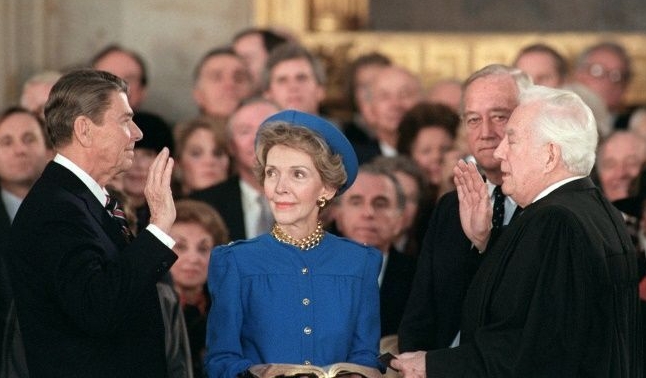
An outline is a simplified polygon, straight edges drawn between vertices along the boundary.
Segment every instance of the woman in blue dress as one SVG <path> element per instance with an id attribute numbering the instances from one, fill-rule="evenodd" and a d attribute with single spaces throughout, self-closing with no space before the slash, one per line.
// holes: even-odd
<path id="1" fill-rule="evenodd" d="M 212 306 L 208 317 L 206 367 L 209 377 L 241 377 L 251 365 L 271 363 L 308 364 L 323 366 L 339 362 L 349 362 L 379 369 L 378 354 L 380 332 L 378 279 L 382 258 L 377 250 L 325 232 L 318 217 L 320 210 L 352 184 L 357 174 L 357 158 L 349 142 L 337 128 L 322 118 L 288 109 L 272 116 L 263 122 L 256 137 L 256 155 L 259 162 L 258 177 L 263 186 L 275 220 L 272 231 L 252 239 L 239 241 L 213 250 L 209 266 L 208 283 L 212 298 Z"/>

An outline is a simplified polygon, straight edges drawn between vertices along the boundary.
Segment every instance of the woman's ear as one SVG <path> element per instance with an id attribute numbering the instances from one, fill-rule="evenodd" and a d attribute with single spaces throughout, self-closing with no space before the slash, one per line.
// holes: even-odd
<path id="1" fill-rule="evenodd" d="M 321 194 L 322 197 L 326 198 L 329 203 L 334 197 L 337 191 L 337 190 L 333 188 L 326 185 L 326 187 L 325 185 Z"/>

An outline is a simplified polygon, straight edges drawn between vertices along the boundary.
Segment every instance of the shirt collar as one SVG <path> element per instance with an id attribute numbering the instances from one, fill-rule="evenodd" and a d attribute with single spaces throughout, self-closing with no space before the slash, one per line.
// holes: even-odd
<path id="1" fill-rule="evenodd" d="M 392 157 L 393 156 L 397 156 L 397 150 L 391 146 L 385 143 L 386 142 L 379 141 L 379 146 L 381 151 L 384 156 Z"/>
<path id="2" fill-rule="evenodd" d="M 491 199 L 493 199 L 493 192 L 495 189 L 496 185 L 487 180 L 485 180 L 487 187 L 488 194 Z M 516 204 L 514 200 L 509 196 L 505 195 L 505 201 L 515 206 L 516 206 Z"/>
<path id="3" fill-rule="evenodd" d="M 539 193 L 538 196 L 531 202 L 533 203 L 541 199 L 560 187 L 572 181 L 582 178 L 586 176 L 574 176 L 559 181 L 549 186 Z"/>
<path id="4" fill-rule="evenodd" d="M 59 153 L 54 157 L 53 161 L 61 165 L 69 170 L 83 182 L 102 205 L 105 206 L 107 202 L 107 191 L 103 188 L 86 172 L 73 162 L 64 156 Z"/>
<path id="5" fill-rule="evenodd" d="M 255 203 L 257 203 L 257 197 L 261 196 L 263 195 L 248 183 L 241 179 L 239 180 L 241 193 L 242 194 L 243 200 L 249 201 Z"/>
<path id="6" fill-rule="evenodd" d="M 5 208 L 9 217 L 11 224 L 19 208 L 22 201 L 22 199 L 6 190 L 2 188 L 1 193 L 1 200 L 5 203 Z"/>

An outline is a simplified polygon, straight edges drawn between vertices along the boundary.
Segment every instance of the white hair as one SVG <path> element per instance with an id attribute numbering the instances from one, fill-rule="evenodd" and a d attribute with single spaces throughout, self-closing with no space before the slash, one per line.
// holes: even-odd
<path id="1" fill-rule="evenodd" d="M 533 123 L 533 134 L 537 141 L 543 143 L 554 143 L 560 147 L 563 162 L 569 172 L 576 175 L 589 175 L 595 162 L 595 153 L 598 140 L 598 133 L 595 118 L 591 110 L 577 94 L 568 90 L 548 88 L 542 86 L 534 85 L 520 92 L 520 104 L 525 105 L 530 103 L 538 104 L 539 110 Z"/>

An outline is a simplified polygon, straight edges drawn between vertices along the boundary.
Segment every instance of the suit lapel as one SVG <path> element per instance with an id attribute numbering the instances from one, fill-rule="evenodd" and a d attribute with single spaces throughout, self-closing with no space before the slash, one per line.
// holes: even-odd
<path id="1" fill-rule="evenodd" d="M 8 236 L 9 235 L 9 231 L 11 224 L 9 216 L 4 203 L 2 199 L 0 197 L 0 237 Z M 0 238 L 1 241 L 4 238 Z"/>
<path id="2" fill-rule="evenodd" d="M 48 179 L 59 185 L 64 189 L 81 199 L 85 204 L 89 213 L 99 224 L 101 228 L 118 247 L 118 249 L 126 248 L 127 242 L 122 234 L 118 224 L 112 218 L 89 189 L 79 178 L 66 168 L 59 164 L 51 161 L 43 173 L 43 178 Z"/>

